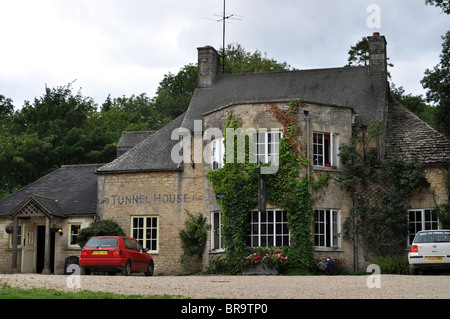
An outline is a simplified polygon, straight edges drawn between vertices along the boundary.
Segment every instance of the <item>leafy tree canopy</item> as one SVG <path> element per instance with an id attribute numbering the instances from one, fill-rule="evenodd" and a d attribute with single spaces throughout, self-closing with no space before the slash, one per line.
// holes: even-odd
<path id="1" fill-rule="evenodd" d="M 449 14 L 450 14 L 450 0 L 425 0 L 425 3 L 428 5 L 433 5 L 437 7 L 440 7 L 444 13 Z"/>
<path id="2" fill-rule="evenodd" d="M 437 129 L 447 136 L 450 136 L 450 30 L 441 38 L 443 39 L 442 52 L 440 55 L 440 61 L 432 70 L 428 69 L 425 71 L 425 75 L 421 82 L 424 88 L 428 90 L 426 95 L 428 101 L 436 103 L 436 111 L 435 120 Z"/>

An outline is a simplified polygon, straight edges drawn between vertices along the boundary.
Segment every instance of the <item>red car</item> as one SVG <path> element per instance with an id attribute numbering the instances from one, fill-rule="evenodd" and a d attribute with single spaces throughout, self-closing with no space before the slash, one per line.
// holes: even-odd
<path id="1" fill-rule="evenodd" d="M 148 249 L 143 247 L 136 239 L 122 236 L 99 236 L 90 238 L 81 251 L 81 255 L 79 261 L 81 267 L 87 275 L 93 270 L 103 271 L 113 273 L 120 271 L 127 276 L 134 272 L 144 272 L 146 276 L 152 276 L 154 272 L 154 264 L 152 256 L 148 253 Z"/>

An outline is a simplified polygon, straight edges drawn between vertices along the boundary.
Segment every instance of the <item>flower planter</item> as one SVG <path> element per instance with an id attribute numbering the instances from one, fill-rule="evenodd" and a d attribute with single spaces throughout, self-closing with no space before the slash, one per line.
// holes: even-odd
<path id="1" fill-rule="evenodd" d="M 319 271 L 319 272 L 323 273 L 327 275 L 338 275 L 338 269 L 340 264 L 342 264 L 342 263 L 339 259 L 330 257 L 331 256 L 326 256 L 326 257 L 320 260 L 316 260 L 316 266 Z"/>
<path id="2" fill-rule="evenodd" d="M 249 267 L 243 271 L 243 275 L 277 275 L 279 274 L 279 270 L 278 267 L 272 268 L 270 268 L 261 264 L 257 264 L 257 265 Z"/>

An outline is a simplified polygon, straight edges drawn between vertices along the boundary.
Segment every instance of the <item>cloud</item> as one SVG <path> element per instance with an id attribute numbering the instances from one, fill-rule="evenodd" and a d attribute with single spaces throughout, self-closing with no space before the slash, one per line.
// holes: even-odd
<path id="1" fill-rule="evenodd" d="M 193 1 L 171 0 L 17 0 L 13 1 L 0 1 L 0 36 L 3 48 L 0 52 L 0 93 L 14 100 L 16 107 L 22 105 L 24 99 L 30 100 L 43 94 L 45 86 L 61 86 L 76 80 L 75 86 L 81 86 L 83 95 L 93 96 L 97 103 L 102 103 L 108 94 L 116 96 L 146 93 L 153 96 L 158 84 L 168 72 L 176 73 L 184 65 L 197 62 L 197 47 L 211 45 L 218 49 L 222 46 L 222 24 L 203 18 L 219 19 L 223 9 L 223 0 L 199 0 Z M 242 16 L 240 21 L 236 20 L 226 26 L 226 43 L 238 42 L 249 52 L 257 50 L 266 52 L 269 57 L 297 68 L 337 67 L 346 64 L 349 48 L 363 37 L 377 31 L 386 36 L 388 43 L 388 54 L 395 66 L 391 72 L 397 86 L 403 85 L 406 91 L 416 94 L 424 92 L 419 82 L 425 69 L 433 67 L 437 63 L 442 43 L 441 37 L 448 28 L 448 16 L 442 15 L 439 8 L 425 6 L 424 1 L 396 0 L 379 0 L 375 2 L 381 7 L 381 29 L 369 29 L 366 22 L 368 16 L 367 7 L 373 0 L 321 0 L 317 1 L 281 0 L 249 0 L 243 1 L 227 0 L 226 12 Z"/>

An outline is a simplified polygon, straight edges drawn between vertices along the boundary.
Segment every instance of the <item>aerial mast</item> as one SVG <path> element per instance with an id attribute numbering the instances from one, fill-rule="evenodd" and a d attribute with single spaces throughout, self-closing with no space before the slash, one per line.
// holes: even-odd
<path id="1" fill-rule="evenodd" d="M 223 0 L 223 13 L 222 11 L 221 19 L 212 19 L 206 18 L 204 19 L 214 20 L 218 22 L 222 22 L 223 26 L 222 27 L 222 56 L 222 73 L 225 73 L 225 42 L 226 24 L 227 20 L 241 20 L 242 16 L 237 15 L 229 13 L 226 13 L 226 0 Z M 216 16 L 220 16 L 221 15 L 213 14 Z"/>

